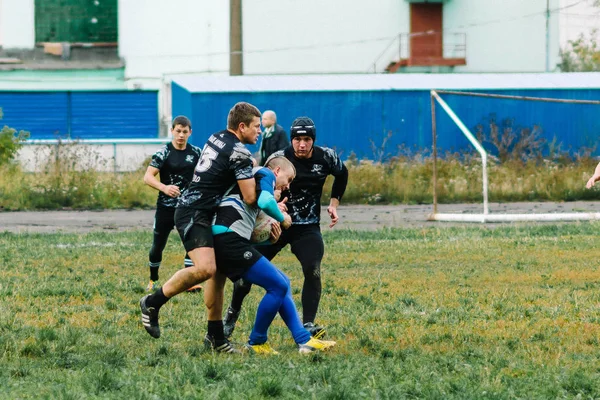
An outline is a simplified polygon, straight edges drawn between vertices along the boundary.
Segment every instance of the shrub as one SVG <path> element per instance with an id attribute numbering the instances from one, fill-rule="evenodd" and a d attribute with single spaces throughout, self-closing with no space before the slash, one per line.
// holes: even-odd
<path id="1" fill-rule="evenodd" d="M 29 132 L 23 131 L 18 131 L 15 129 L 4 125 L 0 132 L 0 165 L 5 165 L 13 159 L 25 140 L 29 137 Z M 0 121 L 2 118 L 2 109 L 0 109 Z"/>

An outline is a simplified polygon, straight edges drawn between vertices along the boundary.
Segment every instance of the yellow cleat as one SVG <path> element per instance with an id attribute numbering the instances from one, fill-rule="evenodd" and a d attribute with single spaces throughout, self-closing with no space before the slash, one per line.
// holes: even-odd
<path id="1" fill-rule="evenodd" d="M 245 346 L 247 350 L 251 353 L 255 354 L 268 355 L 279 355 L 280 353 L 276 351 L 267 343 L 260 344 L 254 345 L 247 343 Z"/>
<path id="2" fill-rule="evenodd" d="M 159 284 L 158 281 L 156 281 L 150 280 L 146 289 L 147 292 L 151 293 L 158 289 L 159 288 Z"/>
<path id="3" fill-rule="evenodd" d="M 306 343 L 298 345 L 300 353 L 304 354 L 313 352 L 318 351 L 324 351 L 329 349 L 336 345 L 336 341 L 331 341 L 316 339 L 312 336 L 311 339 Z"/>

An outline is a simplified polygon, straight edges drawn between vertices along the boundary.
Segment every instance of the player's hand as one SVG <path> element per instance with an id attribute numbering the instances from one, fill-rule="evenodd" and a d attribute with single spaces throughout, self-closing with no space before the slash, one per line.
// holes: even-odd
<path id="1" fill-rule="evenodd" d="M 163 194 L 164 193 L 168 196 L 174 198 L 178 197 L 181 194 L 179 189 L 178 186 L 174 185 L 166 185 L 163 190 Z"/>
<path id="2" fill-rule="evenodd" d="M 284 214 L 284 220 L 281 224 L 284 229 L 288 229 L 292 224 L 291 216 L 289 214 L 285 213 Z"/>
<path id="3" fill-rule="evenodd" d="M 271 226 L 271 230 L 269 240 L 272 244 L 276 243 L 278 241 L 282 231 L 281 227 L 279 223 L 273 223 Z"/>
<path id="4" fill-rule="evenodd" d="M 286 203 L 288 198 L 287 197 L 278 203 L 278 207 L 279 209 L 282 213 L 286 213 L 288 209 Z"/>
<path id="5" fill-rule="evenodd" d="M 599 177 L 595 175 L 588 180 L 588 181 L 586 185 L 587 190 L 588 189 L 592 188 L 595 184 Z"/>
<path id="6" fill-rule="evenodd" d="M 336 225 L 339 219 L 337 212 L 337 207 L 333 206 L 334 205 L 329 205 L 327 209 L 327 211 L 331 219 L 331 222 L 329 226 L 331 228 Z"/>

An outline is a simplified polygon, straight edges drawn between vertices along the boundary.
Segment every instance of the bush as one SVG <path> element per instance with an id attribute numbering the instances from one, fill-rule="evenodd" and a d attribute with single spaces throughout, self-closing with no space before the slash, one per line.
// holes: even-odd
<path id="1" fill-rule="evenodd" d="M 10 162 L 16 155 L 16 154 L 21 147 L 23 142 L 29 137 L 29 132 L 23 131 L 16 132 L 18 131 L 16 129 L 5 126 L 0 130 L 0 165 L 4 165 Z M 0 108 L 0 121 L 2 118 L 2 111 Z"/>

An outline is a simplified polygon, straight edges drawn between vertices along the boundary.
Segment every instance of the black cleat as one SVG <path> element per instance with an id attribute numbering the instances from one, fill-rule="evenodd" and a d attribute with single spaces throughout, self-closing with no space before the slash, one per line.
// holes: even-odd
<path id="1" fill-rule="evenodd" d="M 235 348 L 227 338 L 221 343 L 217 344 L 213 337 L 207 334 L 205 335 L 204 342 L 205 348 L 219 353 L 234 354 L 241 354 L 240 350 Z"/>
<path id="2" fill-rule="evenodd" d="M 320 339 L 325 336 L 326 331 L 324 327 L 317 325 L 316 325 L 312 322 L 308 322 L 303 325 L 305 329 L 309 331 L 312 337 L 316 339 Z"/>
<path id="3" fill-rule="evenodd" d="M 142 323 L 147 332 L 154 338 L 160 338 L 160 330 L 159 323 L 158 310 L 153 307 L 146 307 L 146 299 L 151 295 L 145 295 L 140 301 L 140 307 L 142 315 Z"/>
<path id="4" fill-rule="evenodd" d="M 230 338 L 235 328 L 235 326 L 239 316 L 239 311 L 235 311 L 230 305 L 226 312 L 226 314 L 223 323 L 223 329 L 225 338 Z"/>

